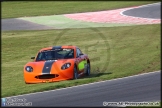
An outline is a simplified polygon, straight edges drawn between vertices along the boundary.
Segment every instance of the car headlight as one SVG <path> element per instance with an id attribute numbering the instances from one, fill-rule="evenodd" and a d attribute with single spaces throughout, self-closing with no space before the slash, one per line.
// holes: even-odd
<path id="1" fill-rule="evenodd" d="M 26 66 L 26 68 L 25 68 L 27 72 L 32 72 L 33 70 L 34 69 L 30 66 Z"/>
<path id="2" fill-rule="evenodd" d="M 71 63 L 66 63 L 60 68 L 63 70 L 69 68 L 71 65 Z"/>

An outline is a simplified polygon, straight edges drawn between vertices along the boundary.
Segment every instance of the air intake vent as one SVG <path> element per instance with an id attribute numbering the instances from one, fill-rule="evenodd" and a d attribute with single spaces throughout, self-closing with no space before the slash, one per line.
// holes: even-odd
<path id="1" fill-rule="evenodd" d="M 59 76 L 58 74 L 46 74 L 42 75 L 39 75 L 34 78 L 41 79 L 50 79 L 55 78 Z"/>

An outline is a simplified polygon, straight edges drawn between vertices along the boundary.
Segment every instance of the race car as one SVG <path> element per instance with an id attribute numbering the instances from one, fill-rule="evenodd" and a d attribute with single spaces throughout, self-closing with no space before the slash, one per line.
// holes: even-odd
<path id="1" fill-rule="evenodd" d="M 26 84 L 35 83 L 52 82 L 66 80 L 73 79 L 77 79 L 82 76 L 86 75 L 89 76 L 91 67 L 90 64 L 90 60 L 88 56 L 88 55 L 82 53 L 82 52 L 77 46 L 73 46 L 68 45 L 64 46 L 54 46 L 40 49 L 37 54 L 36 57 L 31 57 L 31 59 L 35 59 L 31 62 L 28 62 L 24 67 L 24 80 Z"/>

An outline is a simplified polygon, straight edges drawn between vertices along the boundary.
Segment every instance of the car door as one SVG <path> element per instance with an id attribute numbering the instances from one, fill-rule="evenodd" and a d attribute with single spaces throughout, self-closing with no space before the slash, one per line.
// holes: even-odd
<path id="1" fill-rule="evenodd" d="M 76 51 L 77 51 L 77 56 L 78 66 L 78 70 L 79 72 L 78 73 L 80 74 L 86 71 L 87 60 L 86 60 L 84 55 L 78 47 Z"/>

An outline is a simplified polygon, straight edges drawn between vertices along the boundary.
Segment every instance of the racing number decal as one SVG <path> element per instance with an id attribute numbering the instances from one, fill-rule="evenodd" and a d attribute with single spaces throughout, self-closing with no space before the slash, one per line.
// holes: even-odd
<path id="1" fill-rule="evenodd" d="M 87 60 L 83 57 L 86 57 L 82 55 L 84 55 L 78 47 L 76 50 L 78 61 L 79 59 L 78 67 L 79 71 L 85 70 L 86 65 L 85 67 L 86 63 L 87 65 Z"/>
<path id="2" fill-rule="evenodd" d="M 83 69 L 84 69 L 87 64 L 87 62 L 88 61 L 85 60 L 81 61 L 78 65 L 79 71 Z"/>

